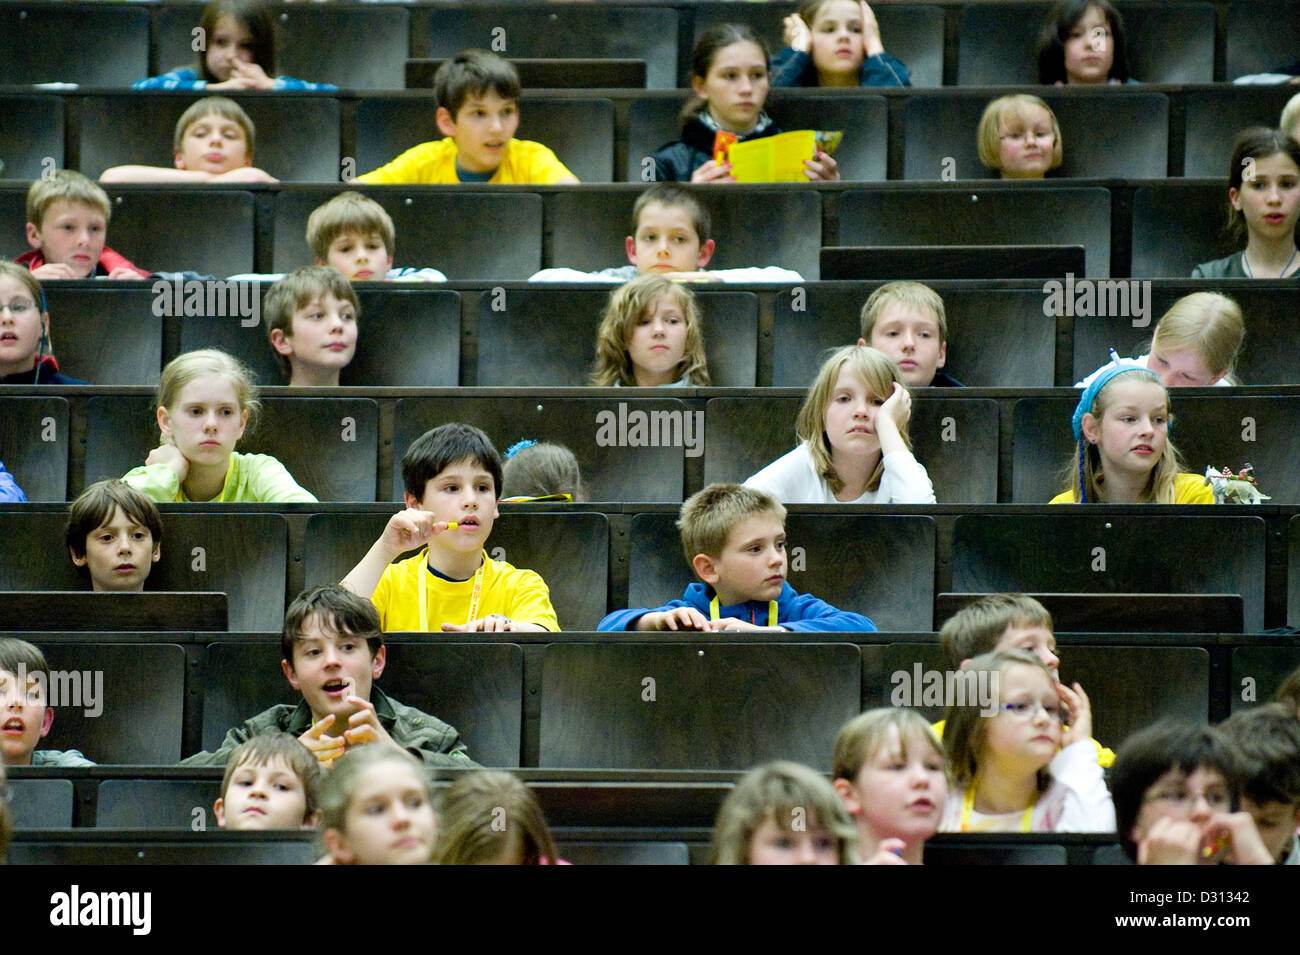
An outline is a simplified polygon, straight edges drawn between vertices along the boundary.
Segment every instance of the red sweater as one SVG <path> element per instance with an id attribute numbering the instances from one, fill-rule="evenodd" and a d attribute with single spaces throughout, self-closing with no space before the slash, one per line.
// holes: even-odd
<path id="1" fill-rule="evenodd" d="M 148 278 L 152 274 L 135 265 L 124 257 L 110 248 L 105 246 L 93 274 L 106 276 L 116 268 L 125 266 L 138 273 L 143 278 Z M 42 250 L 33 249 L 17 257 L 14 261 L 25 266 L 31 271 L 45 264 Z"/>

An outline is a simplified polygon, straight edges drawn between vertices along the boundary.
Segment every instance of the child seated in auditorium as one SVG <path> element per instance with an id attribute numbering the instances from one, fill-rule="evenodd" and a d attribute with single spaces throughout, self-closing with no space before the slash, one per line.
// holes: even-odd
<path id="1" fill-rule="evenodd" d="M 49 734 L 54 720 L 54 711 L 50 701 L 51 673 L 42 652 L 30 643 L 16 638 L 0 638 L 0 764 L 15 766 L 57 767 L 61 768 L 90 766 L 95 765 L 76 750 L 37 750 L 38 743 Z"/>
<path id="2" fill-rule="evenodd" d="M 777 761 L 753 769 L 739 781 L 720 807 L 712 838 L 711 863 L 717 865 L 853 865 L 858 863 L 857 834 L 848 814 L 831 785 L 819 774 L 798 763 Z"/>
<path id="3" fill-rule="evenodd" d="M 461 775 L 443 794 L 439 807 L 439 834 L 434 861 L 443 865 L 541 865 L 556 864 L 558 853 L 540 806 L 530 788 L 510 773 L 483 770 Z"/>
<path id="4" fill-rule="evenodd" d="M 578 282 L 623 282 L 649 272 L 657 272 L 674 280 L 746 283 L 773 282 L 800 282 L 803 278 L 795 271 L 774 266 L 704 271 L 715 251 L 715 242 L 711 237 L 711 219 L 708 211 L 688 187 L 676 183 L 666 182 L 653 185 L 640 194 L 633 206 L 631 232 L 624 241 L 629 264 L 590 273 L 568 268 L 544 269 L 530 277 L 529 281 Z"/>
<path id="5" fill-rule="evenodd" d="M 259 168 L 253 167 L 255 127 L 251 119 L 238 103 L 223 97 L 208 97 L 192 103 L 180 117 L 174 130 L 173 151 L 174 167 L 125 165 L 108 168 L 99 178 L 104 182 L 217 183 L 275 183 L 279 181 Z"/>
<path id="6" fill-rule="evenodd" d="M 946 362 L 947 328 L 944 305 L 940 296 L 927 286 L 914 282 L 892 282 L 878 288 L 870 295 L 862 308 L 859 345 L 869 345 L 890 357 L 898 364 L 902 379 L 908 387 L 960 387 L 961 383 L 941 370 Z"/>
<path id="7" fill-rule="evenodd" d="M 318 820 L 317 795 L 322 773 L 317 759 L 292 735 L 278 731 L 259 734 L 240 745 L 231 753 L 213 809 L 219 828 L 237 831 L 254 831 L 280 829 L 314 829 Z"/>
<path id="8" fill-rule="evenodd" d="M 869 5 L 863 0 L 809 0 L 800 4 L 797 12 L 783 21 L 785 47 L 773 59 L 772 85 L 776 87 L 793 86 L 809 87 L 910 86 L 910 72 L 902 62 L 885 52 L 878 22 Z"/>
<path id="9" fill-rule="evenodd" d="M 49 315 L 45 308 L 43 291 L 33 272 L 14 262 L 0 259 L 0 385 L 34 384 L 81 385 L 85 382 L 62 373 L 51 350 L 49 330 Z"/>
<path id="10" fill-rule="evenodd" d="M 948 794 L 945 750 L 932 729 L 916 711 L 900 707 L 885 707 L 864 712 L 841 727 L 835 743 L 832 772 L 834 788 L 857 827 L 859 857 L 880 864 L 921 864 L 925 841 L 937 832 Z"/>
<path id="11" fill-rule="evenodd" d="M 487 435 L 469 424 L 449 423 L 425 432 L 408 447 L 402 462 L 406 509 L 393 515 L 372 548 L 343 580 L 342 586 L 375 602 L 384 631 L 556 631 L 560 629 L 545 581 L 536 573 L 489 557 L 483 548 L 499 515 L 497 506 L 502 480 L 501 458 Z M 422 547 L 418 555 L 393 564 L 399 554 Z"/>
<path id="12" fill-rule="evenodd" d="M 781 134 L 781 130 L 763 110 L 770 84 L 770 67 L 767 47 L 747 25 L 721 24 L 703 31 L 696 39 L 691 56 L 690 77 L 694 98 L 683 108 L 681 140 L 661 146 L 651 157 L 655 181 L 734 182 L 730 164 L 714 159 L 715 141 L 719 130 L 734 134 L 739 143 Z M 827 153 L 818 149 L 803 162 L 803 174 L 811 181 L 839 180 L 837 162 Z"/>
<path id="13" fill-rule="evenodd" d="M 84 279 L 90 277 L 105 277 L 116 280 L 137 280 L 149 277 L 150 273 L 136 266 L 105 244 L 111 208 L 107 194 L 96 184 L 78 172 L 64 169 L 33 181 L 26 198 L 26 237 L 30 250 L 18 256 L 14 262 L 27 268 L 40 280 Z"/>
<path id="14" fill-rule="evenodd" d="M 293 601 L 286 612 L 280 643 L 282 670 L 291 687 L 302 695 L 300 703 L 275 705 L 228 731 L 218 751 L 198 753 L 182 761 L 183 765 L 226 765 L 237 747 L 260 734 L 279 730 L 296 737 L 326 769 L 347 752 L 360 748 L 392 748 L 408 752 L 430 767 L 476 768 L 455 728 L 430 715 L 392 699 L 372 683 L 384 673 L 387 650 L 376 612 L 370 602 L 335 584 L 306 589 Z"/>
<path id="15" fill-rule="evenodd" d="M 839 610 L 809 594 L 799 595 L 788 583 L 784 507 L 765 493 L 736 484 L 714 483 L 686 499 L 677 522 L 687 560 L 700 581 L 689 584 L 682 597 L 656 609 L 637 608 L 613 612 L 601 620 L 597 630 L 677 631 L 735 630 L 875 632 L 874 622 L 860 614 Z"/>
<path id="16" fill-rule="evenodd" d="M 1048 13 L 1040 33 L 1038 51 L 1039 81 L 1040 85 L 1106 85 L 1133 84 L 1137 82 L 1128 73 L 1126 33 L 1122 17 L 1107 0 L 1059 0 Z"/>
<path id="17" fill-rule="evenodd" d="M 1050 672 L 1054 681 L 1059 682 L 1059 657 L 1051 615 L 1044 605 L 1029 595 L 1014 593 L 998 593 L 984 596 L 972 601 L 943 623 L 939 633 L 939 641 L 945 652 L 949 666 L 955 670 L 965 667 L 976 656 L 1008 650 L 1021 650 L 1037 657 Z M 1094 740 L 1099 764 L 1104 768 L 1112 766 L 1115 753 Z M 941 720 L 932 727 L 941 740 L 944 736 L 945 722 Z"/>
<path id="18" fill-rule="evenodd" d="M 394 268 L 395 230 L 393 222 L 387 211 L 376 201 L 355 191 L 341 193 L 315 209 L 307 220 L 306 241 L 313 253 L 315 265 L 331 265 L 351 281 L 446 281 L 446 276 L 435 268 Z"/>
<path id="19" fill-rule="evenodd" d="M 520 82 L 514 66 L 497 55 L 477 49 L 462 52 L 441 65 L 434 78 L 437 105 L 436 124 L 446 138 L 417 145 L 382 167 L 357 178 L 355 182 L 377 184 L 493 183 L 498 184 L 566 184 L 579 182 L 550 149 L 539 143 L 514 138 L 520 122 Z"/>
<path id="20" fill-rule="evenodd" d="M 1244 250 L 1221 259 L 1199 264 L 1193 270 L 1191 278 L 1285 278 L 1300 273 L 1300 256 L 1297 252 L 1296 231 L 1300 213 L 1300 143 L 1283 131 L 1256 126 L 1243 130 L 1236 138 L 1229 168 L 1229 223 L 1225 233 L 1234 244 L 1247 243 Z"/>
<path id="21" fill-rule="evenodd" d="M 585 502 L 587 498 L 576 457 L 571 450 L 562 444 L 525 439 L 507 449 L 503 469 L 502 502 L 523 502 L 554 501 Z"/>
<path id="22" fill-rule="evenodd" d="M 282 464 L 270 455 L 236 453 L 234 449 L 251 417 L 261 410 L 249 371 L 234 358 L 216 349 L 204 349 L 181 354 L 163 369 L 158 389 L 156 417 L 161 435 L 161 444 L 150 452 L 144 465 L 130 471 L 121 479 L 156 501 L 176 502 L 201 501 L 268 503 L 316 502 L 315 496 L 297 484 Z"/>
<path id="23" fill-rule="evenodd" d="M 634 387 L 680 386 L 709 386 L 711 382 L 708 374 L 698 303 L 690 289 L 651 272 L 633 279 L 611 293 L 597 333 L 596 358 L 589 381 L 594 386 Z"/>
<path id="24" fill-rule="evenodd" d="M 1077 446 L 1068 465 L 1068 487 L 1048 503 L 1175 504 L 1213 504 L 1213 491 L 1199 474 L 1181 473 L 1181 460 L 1168 434 L 1170 422 L 1169 397 L 1166 387 L 1154 371 L 1113 363 L 1099 371 L 1083 393 L 1073 415 L 1072 426 Z"/>
<path id="25" fill-rule="evenodd" d="M 1050 171 L 1060 166 L 1063 160 L 1063 146 L 1061 130 L 1055 114 L 1043 99 L 1027 94 L 1014 94 L 999 97 L 988 104 L 977 127 L 977 147 L 980 160 L 985 167 L 999 173 L 1001 179 L 1042 179 Z"/>
<path id="26" fill-rule="evenodd" d="M 429 778 L 424 768 L 404 752 L 388 747 L 368 747 L 347 753 L 325 777 L 320 788 L 321 821 L 317 843 L 325 855 L 317 864 L 344 865 L 419 865 L 431 863 L 437 836 L 437 823 Z"/>
<path id="27" fill-rule="evenodd" d="M 1110 776 L 1119 841 L 1129 861 L 1142 865 L 1211 865 L 1225 862 L 1240 865 L 1271 865 L 1276 861 L 1265 846 L 1249 812 L 1236 810 L 1240 794 L 1240 772 L 1232 741 L 1217 728 L 1189 722 L 1164 721 L 1132 734 L 1120 748 Z"/>
<path id="28" fill-rule="evenodd" d="M 289 375 L 289 387 L 338 387 L 342 369 L 352 361 L 357 347 L 360 309 L 356 294 L 347 278 L 333 267 L 317 265 L 298 269 L 278 281 L 266 294 L 262 307 L 270 341 L 278 364 Z"/>
<path id="29" fill-rule="evenodd" d="M 197 68 L 179 68 L 162 75 L 139 80 L 133 84 L 132 89 L 241 90 L 336 90 L 334 85 L 322 83 L 312 83 L 284 76 L 275 76 L 277 51 L 274 15 L 269 5 L 259 0 L 214 0 L 204 8 L 195 37 L 200 40 Z"/>
<path id="30" fill-rule="evenodd" d="M 105 479 L 86 488 L 71 505 L 65 533 L 65 542 L 75 566 L 86 568 L 94 592 L 141 592 L 154 563 L 160 559 L 162 528 L 161 516 L 152 500 L 125 482 Z"/>
<path id="31" fill-rule="evenodd" d="M 1278 702 L 1235 713 L 1219 726 L 1234 748 L 1240 769 L 1241 791 L 1241 809 L 1250 814 L 1267 851 L 1278 864 L 1300 865 L 1300 839 L 1296 836 L 1300 823 L 1300 723 L 1294 711 Z"/>
<path id="32" fill-rule="evenodd" d="M 1020 650 L 1009 650 L 977 656 L 963 670 L 977 686 L 986 687 L 997 708 L 990 714 L 980 700 L 948 707 L 944 740 L 949 756 L 949 771 L 954 787 L 948 797 L 940 829 L 946 832 L 1109 832 L 1115 829 L 1115 813 L 1091 737 L 1091 713 L 1088 697 L 1077 682 L 1072 689 L 1062 685 L 1036 655 Z"/>
<path id="33" fill-rule="evenodd" d="M 887 355 L 871 347 L 859 345 L 840 348 L 824 362 L 796 418 L 797 448 L 748 478 L 745 483 L 789 504 L 814 503 L 936 503 L 928 473 L 912 454 L 908 427 L 912 401 L 897 364 Z"/>
<path id="34" fill-rule="evenodd" d="M 1158 322 L 1148 353 L 1129 359 L 1119 358 L 1112 349 L 1112 363 L 1151 370 L 1159 377 L 1167 388 L 1182 387 L 1232 386 L 1231 374 L 1244 337 L 1244 327 L 1241 310 L 1235 301 L 1219 292 L 1197 292 L 1179 298 Z M 1107 366 L 1074 385 L 1084 389 Z"/>

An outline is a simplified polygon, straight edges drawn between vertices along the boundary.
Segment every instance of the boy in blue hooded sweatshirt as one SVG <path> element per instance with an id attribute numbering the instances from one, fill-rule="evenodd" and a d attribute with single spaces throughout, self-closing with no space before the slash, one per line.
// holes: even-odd
<path id="1" fill-rule="evenodd" d="M 642 608 L 613 612 L 600 621 L 599 631 L 625 630 L 756 630 L 874 632 L 877 628 L 868 617 L 838 609 L 809 594 L 799 595 L 786 581 L 787 563 L 784 507 L 766 493 L 734 483 L 715 483 L 694 494 L 683 504 L 677 524 L 688 560 L 701 582 L 689 584 L 682 598 L 654 610 Z"/>

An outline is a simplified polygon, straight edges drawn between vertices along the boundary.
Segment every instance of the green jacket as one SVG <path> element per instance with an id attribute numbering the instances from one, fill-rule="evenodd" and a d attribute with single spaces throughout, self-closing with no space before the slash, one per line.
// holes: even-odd
<path id="1" fill-rule="evenodd" d="M 222 491 L 213 501 L 218 502 L 283 503 L 316 502 L 317 498 L 297 483 L 285 467 L 275 458 L 268 455 L 233 452 Z M 159 502 L 186 502 L 175 470 L 165 465 L 146 465 L 132 469 L 121 480 L 153 500 Z"/>
<path id="2" fill-rule="evenodd" d="M 381 724 L 396 743 L 430 768 L 477 768 L 478 764 L 469 759 L 466 746 L 455 728 L 428 714 L 390 699 L 377 687 L 372 687 L 370 697 Z M 299 737 L 313 725 L 312 715 L 307 703 L 303 701 L 296 705 L 278 704 L 253 717 L 240 726 L 229 730 L 219 749 L 214 752 L 200 752 L 181 761 L 182 766 L 226 765 L 234 749 L 254 736 L 278 730 Z"/>
<path id="3" fill-rule="evenodd" d="M 1242 263 L 1242 253 L 1238 252 L 1224 258 L 1202 263 L 1195 267 L 1191 276 L 1193 278 L 1219 279 L 1224 278 L 1247 278 Z"/>

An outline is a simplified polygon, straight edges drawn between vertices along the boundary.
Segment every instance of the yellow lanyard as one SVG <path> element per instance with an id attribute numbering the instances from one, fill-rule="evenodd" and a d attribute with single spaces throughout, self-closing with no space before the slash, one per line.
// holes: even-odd
<path id="1" fill-rule="evenodd" d="M 427 608 L 427 600 L 425 574 L 432 578 L 433 574 L 428 565 L 426 548 L 421 554 L 418 582 L 418 615 L 419 631 L 429 632 Z M 467 624 L 477 619 L 477 612 L 481 596 L 486 565 L 488 558 L 484 552 L 478 569 L 474 575 Z"/>
<path id="2" fill-rule="evenodd" d="M 769 601 L 768 624 L 769 628 L 778 626 L 778 605 L 777 601 Z M 715 595 L 710 602 L 710 620 L 720 620 L 719 607 L 719 598 Z"/>
<path id="3" fill-rule="evenodd" d="M 970 831 L 969 827 L 974 806 L 975 792 L 975 786 L 973 782 L 965 793 L 962 806 L 959 831 L 964 832 Z M 1022 817 L 1020 830 L 1023 834 L 1031 832 L 1031 818 L 1036 805 L 1036 798 L 1025 811 Z"/>

